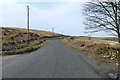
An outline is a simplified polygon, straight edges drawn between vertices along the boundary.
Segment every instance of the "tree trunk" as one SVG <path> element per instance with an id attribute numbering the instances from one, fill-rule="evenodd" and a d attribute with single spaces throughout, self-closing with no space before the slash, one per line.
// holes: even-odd
<path id="1" fill-rule="evenodd" d="M 118 41 L 120 44 L 120 34 L 118 34 Z"/>

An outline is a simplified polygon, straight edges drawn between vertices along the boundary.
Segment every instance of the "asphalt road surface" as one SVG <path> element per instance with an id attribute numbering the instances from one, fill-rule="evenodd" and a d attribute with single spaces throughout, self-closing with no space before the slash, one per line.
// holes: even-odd
<path id="1" fill-rule="evenodd" d="M 83 58 L 79 55 L 82 54 L 73 49 L 62 44 L 61 40 L 52 40 L 43 47 L 35 51 L 28 54 L 19 55 L 9 56 L 4 56 L 3 59 L 3 64 L 2 71 L 3 69 L 2 77 L 5 78 L 100 78 L 100 76 L 85 60 L 81 59 Z"/>

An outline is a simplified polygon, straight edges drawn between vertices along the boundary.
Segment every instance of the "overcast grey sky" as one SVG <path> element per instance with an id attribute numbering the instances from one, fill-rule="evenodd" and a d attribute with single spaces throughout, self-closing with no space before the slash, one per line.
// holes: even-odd
<path id="1" fill-rule="evenodd" d="M 15 27 L 26 28 L 26 6 L 29 5 L 30 7 L 30 28 L 33 29 L 43 30 L 47 31 L 51 31 L 53 27 L 55 30 L 55 32 L 60 33 L 65 32 L 63 33 L 69 35 L 82 36 L 89 35 L 84 33 L 85 29 L 84 29 L 85 27 L 83 23 L 84 21 L 84 16 L 82 12 L 83 10 L 83 5 L 85 2 L 85 0 L 14 0 L 9 0 L 9 3 L 8 0 L 0 0 L 0 26 L 11 27 Z M 111 36 L 107 34 L 103 32 L 102 32 L 92 35 L 95 36 Z M 90 1 L 88 0 L 86 0 L 86 1 Z"/>

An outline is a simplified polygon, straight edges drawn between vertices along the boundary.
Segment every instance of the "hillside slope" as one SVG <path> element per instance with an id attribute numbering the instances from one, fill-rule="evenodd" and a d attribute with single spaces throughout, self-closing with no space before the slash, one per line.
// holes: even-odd
<path id="1" fill-rule="evenodd" d="M 5 42 L 14 41 L 23 40 L 27 39 L 28 34 L 27 36 L 27 30 L 23 28 L 14 28 L 6 27 L 2 27 L 2 38 L 3 44 Z M 61 34 L 55 33 L 54 33 L 46 31 L 36 30 L 30 29 L 30 36 L 29 34 L 30 38 L 42 37 L 45 36 L 57 36 Z"/>
<path id="2" fill-rule="evenodd" d="M 34 30 L 30 29 L 29 35 L 29 39 L 28 41 L 28 37 L 27 30 L 22 28 L 13 28 L 5 27 L 1 27 L 0 29 L 2 29 L 2 43 L 1 41 L 2 45 L 2 54 L 6 54 L 4 55 L 9 54 L 9 55 L 14 54 L 20 54 L 26 52 L 32 51 L 37 49 L 41 47 L 43 45 L 49 40 L 59 38 L 63 38 L 66 36 L 56 33 L 54 33 L 46 31 Z M 29 45 L 28 43 L 29 42 Z"/>

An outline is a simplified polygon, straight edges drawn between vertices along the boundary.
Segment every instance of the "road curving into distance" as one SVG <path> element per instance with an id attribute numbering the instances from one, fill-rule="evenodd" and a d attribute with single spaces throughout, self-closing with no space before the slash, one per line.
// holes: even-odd
<path id="1" fill-rule="evenodd" d="M 81 58 L 79 54 L 81 54 L 73 49 L 62 44 L 61 40 L 52 40 L 43 47 L 35 51 L 28 54 L 19 55 L 7 56 L 3 56 L 3 58 L 2 63 L 3 61 L 2 70 L 3 72 L 2 77 L 5 78 L 101 78 L 101 77 L 86 61 Z"/>

